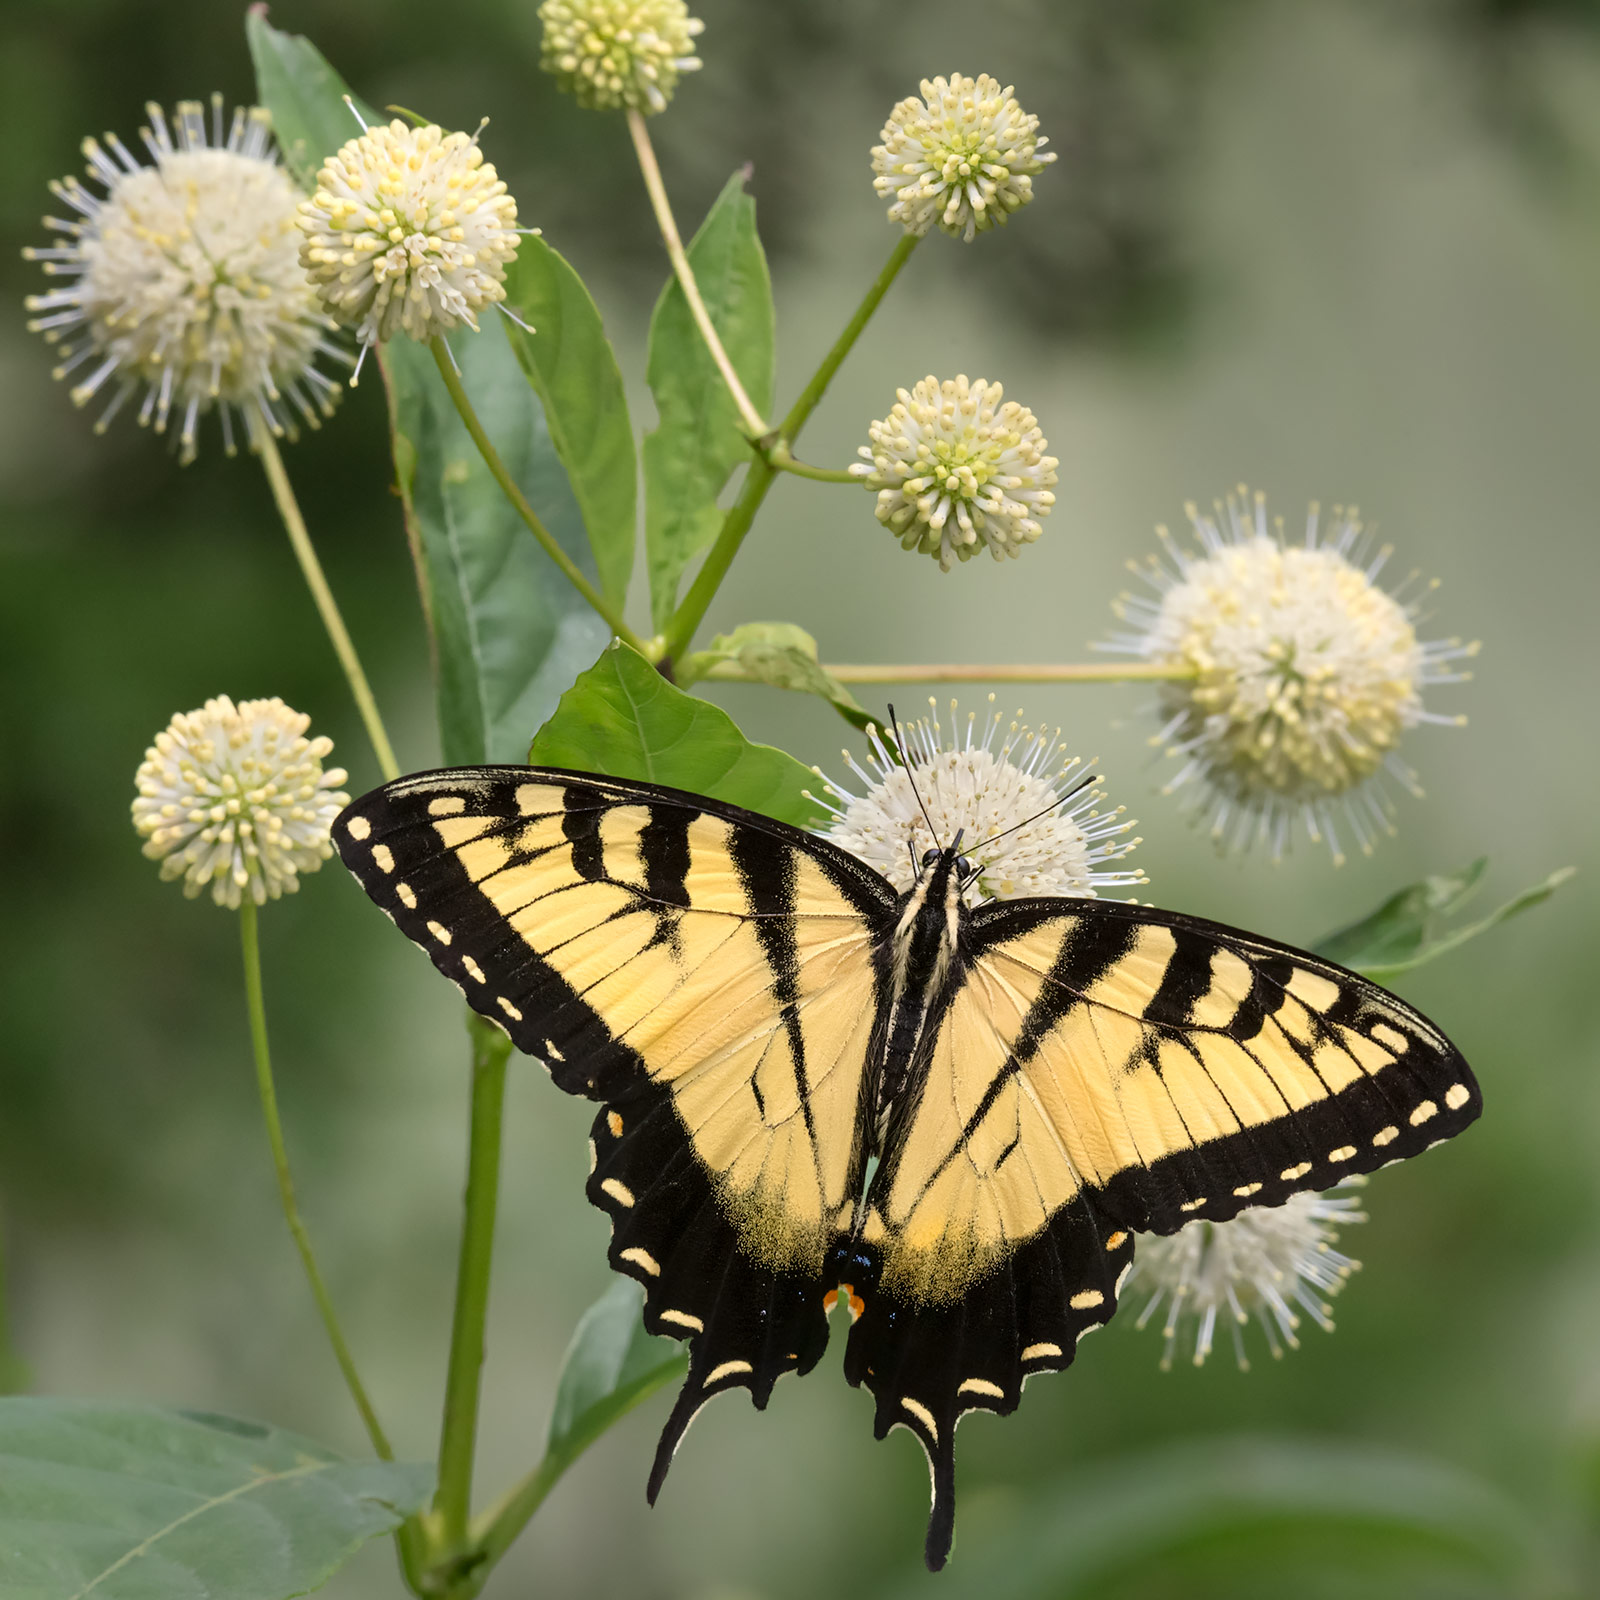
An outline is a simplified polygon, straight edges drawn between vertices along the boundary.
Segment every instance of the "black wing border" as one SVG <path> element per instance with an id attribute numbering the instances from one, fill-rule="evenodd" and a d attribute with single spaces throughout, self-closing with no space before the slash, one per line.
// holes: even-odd
<path id="1" fill-rule="evenodd" d="M 1326 1191 L 1352 1175 L 1365 1175 L 1434 1147 L 1464 1130 L 1482 1113 L 1482 1091 L 1459 1049 L 1426 1014 L 1371 979 L 1312 952 L 1197 915 L 1133 903 L 1084 898 L 1034 897 L 989 903 L 972 913 L 964 959 L 980 962 L 991 948 L 1054 921 L 1076 919 L 1135 927 L 1159 926 L 1234 950 L 1263 964 L 1284 963 L 1338 983 L 1341 997 L 1320 1020 L 1355 1028 L 1363 1005 L 1370 1001 L 1400 1015 L 1424 1051 L 1406 1051 L 1388 1066 L 1281 1117 L 1119 1171 L 1104 1185 L 1086 1187 L 1102 1212 L 1130 1231 L 1171 1234 L 1192 1220 L 1227 1221 L 1249 1208 L 1279 1206 L 1297 1193 Z M 1141 1020 L 1172 1037 L 1207 1029 L 1147 1013 Z M 1265 987 L 1284 994 L 1282 984 L 1258 970 L 1257 996 Z M 1338 1163 L 1330 1155 L 1354 1143 L 1354 1151 Z M 1391 1133 L 1380 1145 L 1372 1139 L 1376 1132 Z M 1462 1089 L 1454 1104 L 1444 1097 Z"/>
<path id="2" fill-rule="evenodd" d="M 350 816 L 361 815 L 373 821 L 373 803 L 381 797 L 385 805 L 394 808 L 410 787 L 437 783 L 443 780 L 513 782 L 545 781 L 599 791 L 621 805 L 633 800 L 660 803 L 717 818 L 764 833 L 828 865 L 836 882 L 843 878 L 858 886 L 869 904 L 861 906 L 863 916 L 890 915 L 902 897 L 889 881 L 855 855 L 815 833 L 730 802 L 657 783 L 563 768 L 506 764 L 475 764 L 427 769 L 381 784 L 353 801 L 334 819 L 335 835 Z"/>

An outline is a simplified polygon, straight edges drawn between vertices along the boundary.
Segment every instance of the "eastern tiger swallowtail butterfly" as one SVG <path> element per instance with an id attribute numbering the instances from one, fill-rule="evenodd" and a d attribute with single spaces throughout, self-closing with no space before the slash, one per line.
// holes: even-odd
<path id="1" fill-rule="evenodd" d="M 778 1377 L 816 1365 L 838 1300 L 852 1313 L 845 1376 L 875 1395 L 877 1437 L 903 1425 L 928 1452 L 934 1488 L 925 1559 L 941 1567 L 954 1534 L 954 1431 L 964 1411 L 1012 1412 L 1030 1375 L 1070 1365 L 1079 1339 L 1111 1318 L 1138 1231 L 1171 1234 L 1192 1219 L 1222 1220 L 1414 1154 L 1460 1131 L 1480 1114 L 1480 1091 L 1458 1051 L 1424 1016 L 1367 980 L 1313 956 L 1190 915 L 1094 899 L 1029 898 L 966 906 L 957 846 L 927 852 L 906 894 L 850 854 L 801 830 L 713 799 L 658 786 L 554 769 L 477 766 L 393 781 L 352 804 L 334 824 L 334 844 L 364 888 L 480 1012 L 546 1065 L 559 1088 L 598 1101 L 587 1196 L 612 1219 L 611 1266 L 643 1284 L 648 1330 L 690 1341 L 689 1375 L 663 1431 L 647 1490 L 653 1503 L 689 1421 L 713 1395 L 740 1386 L 763 1408 Z"/>

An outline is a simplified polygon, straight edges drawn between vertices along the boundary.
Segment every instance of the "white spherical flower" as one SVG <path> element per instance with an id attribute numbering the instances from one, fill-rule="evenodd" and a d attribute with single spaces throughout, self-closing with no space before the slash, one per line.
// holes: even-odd
<path id="1" fill-rule="evenodd" d="M 1261 1326 L 1274 1358 L 1297 1346 L 1302 1312 L 1330 1333 L 1333 1327 L 1330 1297 L 1338 1293 L 1360 1263 L 1337 1250 L 1338 1228 L 1367 1220 L 1353 1191 L 1366 1182 L 1354 1177 L 1323 1194 L 1301 1193 L 1276 1208 L 1250 1208 L 1227 1222 L 1192 1221 L 1171 1236 L 1140 1235 L 1128 1287 L 1144 1282 L 1150 1294 L 1134 1325 L 1143 1329 L 1164 1305 L 1162 1369 L 1170 1369 L 1180 1341 L 1190 1343 L 1193 1363 L 1201 1366 L 1211 1352 L 1219 1321 L 1228 1328 L 1240 1370 L 1249 1370 L 1242 1330 L 1254 1319 Z"/>
<path id="2" fill-rule="evenodd" d="M 86 368 L 71 395 L 82 406 L 111 382 L 114 395 L 95 425 L 100 432 L 136 390 L 145 390 L 139 420 L 161 432 L 176 411 L 181 460 L 194 458 L 199 416 L 218 409 L 228 452 L 233 453 L 235 412 L 252 440 L 260 429 L 293 436 L 297 416 L 314 428 L 331 407 L 337 386 L 313 365 L 319 355 L 348 360 L 326 337 L 331 326 L 299 262 L 295 188 L 276 160 L 265 111 L 237 109 L 225 131 L 221 97 L 213 96 L 210 125 L 200 102 L 180 102 L 171 128 L 160 106 L 148 104 L 149 125 L 140 132 L 152 164 L 143 165 L 114 134 L 83 142 L 90 178 L 106 191 L 99 196 L 72 177 L 50 186 L 77 219 L 44 218 L 58 243 L 23 254 L 44 263 L 44 272 L 77 281 L 27 300 L 31 328 L 62 344 L 58 378 Z"/>
<path id="3" fill-rule="evenodd" d="M 1047 140 L 1037 134 L 1038 117 L 1023 112 L 1012 91 L 984 73 L 975 80 L 959 75 L 922 80 L 922 98 L 910 97 L 895 106 L 872 152 L 875 188 L 879 196 L 893 199 L 887 216 L 910 233 L 921 237 L 936 223 L 947 233 L 971 241 L 976 233 L 1003 222 L 1032 198 L 1031 177 L 1057 158 L 1054 153 L 1039 154 Z"/>
<path id="4" fill-rule="evenodd" d="M 684 0 L 544 0 L 538 14 L 543 25 L 541 67 L 557 77 L 561 87 L 587 108 L 601 110 L 631 108 L 650 115 L 665 110 L 681 74 L 699 69 L 702 64 L 694 53 L 694 41 L 705 25 L 689 14 Z"/>
<path id="5" fill-rule="evenodd" d="M 155 739 L 136 775 L 138 794 L 132 805 L 134 826 L 145 838 L 144 855 L 160 861 L 163 880 L 183 878 L 185 896 L 196 897 L 209 883 L 215 903 L 237 909 L 245 892 L 258 905 L 298 888 L 298 874 L 315 871 L 331 853 L 330 832 L 333 820 L 350 799 L 338 788 L 348 776 L 342 768 L 322 769 L 333 743 L 325 737 L 305 738 L 310 719 L 277 698 L 234 702 L 220 695 L 195 711 L 179 714 Z"/>
<path id="6" fill-rule="evenodd" d="M 421 343 L 463 323 L 477 332 L 476 312 L 503 300 L 506 269 L 517 250 L 516 205 L 472 136 L 431 125 L 414 128 L 399 120 L 372 127 L 344 145 L 319 171 L 314 194 L 300 203 L 301 261 L 317 286 L 325 307 L 368 348 L 402 331 Z"/>
<path id="7" fill-rule="evenodd" d="M 1041 520 L 1054 505 L 1058 460 L 1046 453 L 1047 442 L 1032 412 L 1013 401 L 1003 401 L 1003 385 L 961 376 L 942 382 L 930 374 L 909 391 L 897 390 L 898 401 L 887 417 L 869 425 L 870 445 L 858 449 L 864 459 L 848 470 L 877 494 L 876 517 L 899 538 L 903 548 L 932 555 L 947 572 L 955 559 L 966 561 L 985 547 L 997 561 L 1016 554 L 1042 534 Z"/>
<path id="8" fill-rule="evenodd" d="M 962 732 L 953 700 L 948 742 L 933 698 L 930 715 L 900 730 L 906 762 L 897 761 L 874 728 L 869 730 L 868 769 L 844 751 L 845 764 L 865 788 L 859 795 L 825 777 L 821 803 L 835 818 L 823 835 L 869 864 L 902 892 L 911 888 L 926 849 L 947 846 L 962 833 L 961 853 L 980 871 L 966 891 L 968 902 L 1035 896 L 1094 897 L 1103 889 L 1146 883 L 1142 871 L 1107 868 L 1128 855 L 1141 840 L 1125 838 L 1134 826 L 1122 807 L 1104 810 L 1099 775 L 1089 776 L 1081 759 L 1068 755 L 1058 738 L 1000 718 L 991 695 L 983 727 L 971 713 Z"/>
<path id="9" fill-rule="evenodd" d="M 1193 676 L 1160 685 L 1161 742 L 1184 761 L 1168 790 L 1194 789 L 1195 806 L 1219 842 L 1243 848 L 1259 840 L 1281 855 L 1297 817 L 1314 841 L 1326 839 L 1336 861 L 1344 859 L 1334 813 L 1340 809 L 1364 852 L 1378 831 L 1393 831 L 1387 777 L 1418 793 L 1415 775 L 1396 754 L 1403 733 L 1420 723 L 1463 721 L 1424 709 L 1424 688 L 1466 679 L 1457 664 L 1478 648 L 1455 639 L 1425 642 L 1416 635 L 1421 600 L 1432 586 L 1386 591 L 1377 582 L 1391 550 L 1371 548 L 1371 535 L 1354 510 L 1336 509 L 1326 530 L 1313 504 L 1302 539 L 1290 543 L 1280 522 L 1268 523 L 1264 497 L 1241 490 L 1208 517 L 1187 506 L 1199 549 L 1185 550 L 1160 528 L 1166 556 L 1137 569 L 1153 593 L 1123 596 L 1116 609 L 1129 628 L 1102 646 L 1192 672 Z"/>

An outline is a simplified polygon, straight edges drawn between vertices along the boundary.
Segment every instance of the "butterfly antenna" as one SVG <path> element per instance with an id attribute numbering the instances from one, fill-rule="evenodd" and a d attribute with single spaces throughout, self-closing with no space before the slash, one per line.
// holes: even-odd
<path id="1" fill-rule="evenodd" d="M 973 852 L 984 848 L 1056 810 L 1073 796 L 1099 780 L 1100 774 L 1086 774 L 1078 783 L 1035 814 L 991 836 L 972 847 Z"/>
<path id="2" fill-rule="evenodd" d="M 938 834 L 915 783 L 912 773 L 912 764 L 906 752 L 893 705 L 889 703 L 888 709 L 895 746 L 907 775 L 915 799 L 929 828 L 930 835 L 936 846 L 938 842 Z"/>

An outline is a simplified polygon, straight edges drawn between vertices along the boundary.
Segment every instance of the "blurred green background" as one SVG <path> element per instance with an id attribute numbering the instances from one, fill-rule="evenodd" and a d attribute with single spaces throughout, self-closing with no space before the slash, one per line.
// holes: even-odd
<path id="1" fill-rule="evenodd" d="M 1411 565 L 1445 579 L 1431 631 L 1483 639 L 1478 682 L 1433 697 L 1471 722 L 1410 740 L 1429 798 L 1402 803 L 1400 836 L 1339 871 L 1308 847 L 1281 866 L 1216 858 L 1161 795 L 1138 687 L 998 691 L 1093 755 L 1139 818 L 1155 901 L 1310 942 L 1413 878 L 1489 853 L 1494 895 L 1573 862 L 1586 871 L 1551 904 L 1404 982 L 1477 1066 L 1489 1109 L 1466 1139 L 1373 1181 L 1337 1329 L 1282 1362 L 1158 1372 L 1159 1336 L 1124 1317 L 1006 1421 L 980 1416 L 961 1430 L 959 1541 L 949 1575 L 918 1575 L 927 1479 L 912 1441 L 871 1442 L 869 1400 L 840 1381 L 836 1351 L 806 1383 L 779 1387 L 766 1417 L 728 1400 L 701 1417 L 653 1514 L 642 1484 L 667 1401 L 657 1396 L 598 1445 L 560 1486 L 488 1593 L 737 1599 L 876 1590 L 1139 1596 L 1600 1593 L 1592 1551 L 1600 1508 L 1600 1010 L 1596 1006 L 1596 512 L 1600 475 L 1600 7 L 1574 0 L 929 2 L 705 0 L 704 69 L 654 127 L 681 220 L 691 227 L 732 168 L 750 159 L 780 310 L 780 399 L 801 383 L 893 242 L 866 161 L 886 111 L 926 73 L 986 70 L 1014 84 L 1061 154 L 1014 225 L 967 248 L 937 237 L 921 249 L 809 429 L 804 456 L 841 465 L 901 386 L 928 372 L 998 378 L 1037 414 L 1062 465 L 1057 510 L 1021 563 L 939 570 L 902 553 L 851 490 L 788 479 L 779 486 L 708 621 L 798 620 L 832 660 L 1081 659 L 1152 527 L 1246 479 L 1292 519 L 1308 499 L 1360 502 Z M 224 460 L 214 434 L 188 470 L 127 420 L 94 439 L 19 309 L 38 272 L 17 259 L 86 132 L 135 132 L 144 100 L 253 92 L 239 13 L 201 0 L 54 0 L 0 11 L 0 273 L 15 314 L 0 321 L 0 871 L 0 1190 L 13 1335 L 40 1391 L 163 1399 L 264 1417 L 359 1452 L 364 1447 L 282 1229 L 253 1097 L 233 919 L 158 882 L 127 821 L 135 765 L 158 727 L 211 694 L 282 695 L 333 736 L 358 792 L 378 777 L 254 465 Z M 448 1321 L 465 1124 L 466 1049 L 456 1002 L 335 866 L 263 916 L 268 998 L 289 1139 L 309 1220 L 358 1354 L 403 1455 L 431 1454 Z M 534 3 L 280 0 L 271 20 L 309 34 L 365 96 L 475 126 L 532 222 L 585 273 L 607 318 L 643 425 L 643 324 L 666 270 L 619 121 L 579 113 L 538 72 Z M 582 1201 L 588 1111 L 530 1068 L 513 1074 L 480 1483 L 487 1494 L 532 1464 L 570 1327 L 606 1283 L 604 1219 Z M 436 761 L 425 647 L 372 382 L 287 460 L 406 767 Z M 818 703 L 734 687 L 719 696 L 750 734 L 831 765 L 848 730 Z M 1284 1488 L 1284 1514 L 1253 1522 L 1182 1504 L 1238 1472 Z M 326 1591 L 345 1600 L 400 1593 L 390 1550 L 373 1546 Z M 1432 1541 L 1379 1527 L 1361 1501 L 1451 1506 Z M 1097 1539 L 1142 1559 L 1073 1579 L 1067 1569 Z"/>

